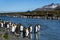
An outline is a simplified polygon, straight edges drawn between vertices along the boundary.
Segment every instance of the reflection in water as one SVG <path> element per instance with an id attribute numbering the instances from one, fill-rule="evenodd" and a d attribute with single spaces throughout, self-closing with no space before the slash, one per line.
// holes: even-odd
<path id="1" fill-rule="evenodd" d="M 32 39 L 32 33 L 29 34 L 29 39 Z"/>
<path id="2" fill-rule="evenodd" d="M 39 40 L 40 36 L 40 32 L 38 32 L 34 34 L 34 40 Z"/>
<path id="3" fill-rule="evenodd" d="M 30 40 L 39 40 L 40 38 L 40 32 L 34 33 L 28 33 L 30 34 L 26 37 L 23 33 L 22 31 L 20 34 L 21 37 L 26 38 Z M 33 37 L 34 37 L 34 38 L 33 39 Z"/>
<path id="4" fill-rule="evenodd" d="M 28 37 L 26 37 L 25 33 L 21 32 L 20 33 L 20 37 L 25 38 L 29 38 L 27 39 L 32 40 L 32 33 L 29 33 Z"/>
<path id="5" fill-rule="evenodd" d="M 23 32 L 20 32 L 20 36 L 23 37 Z"/>

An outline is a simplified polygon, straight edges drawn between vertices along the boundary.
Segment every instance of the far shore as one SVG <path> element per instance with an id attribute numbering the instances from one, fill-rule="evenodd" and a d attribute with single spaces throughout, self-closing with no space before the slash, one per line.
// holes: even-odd
<path id="1" fill-rule="evenodd" d="M 16 12 L 4 13 L 0 13 L 0 16 L 3 16 L 14 17 L 27 18 L 40 18 L 45 19 L 49 19 L 54 20 L 52 19 L 60 20 L 60 9 L 59 11 L 57 10 L 55 11 L 33 11 L 29 12 L 31 11 L 25 12 Z"/>

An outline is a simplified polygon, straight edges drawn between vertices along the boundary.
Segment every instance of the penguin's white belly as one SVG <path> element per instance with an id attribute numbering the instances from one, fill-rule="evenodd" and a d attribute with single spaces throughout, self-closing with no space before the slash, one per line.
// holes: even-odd
<path id="1" fill-rule="evenodd" d="M 13 26 L 12 28 L 12 32 L 15 32 L 16 27 Z"/>
<path id="2" fill-rule="evenodd" d="M 9 28 L 9 24 L 7 24 L 7 28 Z"/>
<path id="3" fill-rule="evenodd" d="M 30 31 L 26 30 L 26 36 L 28 36 L 29 32 Z"/>
<path id="4" fill-rule="evenodd" d="M 23 26 L 21 26 L 20 29 L 20 31 L 23 31 Z"/>
<path id="5" fill-rule="evenodd" d="M 3 27 L 3 23 L 1 23 L 1 27 Z"/>
<path id="6" fill-rule="evenodd" d="M 38 32 L 38 27 L 36 27 L 36 32 Z"/>
<path id="7" fill-rule="evenodd" d="M 38 32 L 40 30 L 40 26 L 38 24 Z"/>
<path id="8" fill-rule="evenodd" d="M 30 32 L 32 32 L 32 27 L 30 27 Z"/>

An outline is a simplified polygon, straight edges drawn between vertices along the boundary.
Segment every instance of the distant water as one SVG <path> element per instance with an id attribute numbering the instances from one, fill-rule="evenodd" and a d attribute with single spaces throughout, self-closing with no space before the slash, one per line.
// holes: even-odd
<path id="1" fill-rule="evenodd" d="M 21 18 L 17 17 L 19 18 L 15 17 L 10 17 L 4 16 L 0 16 L 0 20 L 1 19 L 5 21 L 9 20 L 9 21 L 17 23 L 17 24 L 20 23 L 25 27 L 29 27 L 29 24 L 32 24 L 33 27 L 33 29 L 36 24 L 40 24 L 41 26 L 40 32 L 36 34 L 32 34 L 32 40 L 60 40 L 60 20 L 49 20 L 45 19 L 47 20 L 42 19 L 38 19 L 34 18 L 35 19 L 29 18 Z M 37 37 L 36 38 L 36 36 L 37 36 Z"/>

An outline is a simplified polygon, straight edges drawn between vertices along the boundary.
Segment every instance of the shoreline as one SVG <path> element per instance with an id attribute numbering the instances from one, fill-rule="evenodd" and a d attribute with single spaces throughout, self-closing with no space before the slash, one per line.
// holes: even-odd
<path id="1" fill-rule="evenodd" d="M 43 17 L 37 16 L 10 16 L 6 15 L 7 17 L 11 17 L 20 18 L 30 18 L 35 19 L 33 18 L 38 19 L 42 19 L 47 20 L 45 19 L 50 20 L 60 20 L 60 17 L 49 17 L 41 16 Z M 1 14 L 0 16 L 2 16 Z M 3 16 L 5 16 L 4 14 Z"/>

